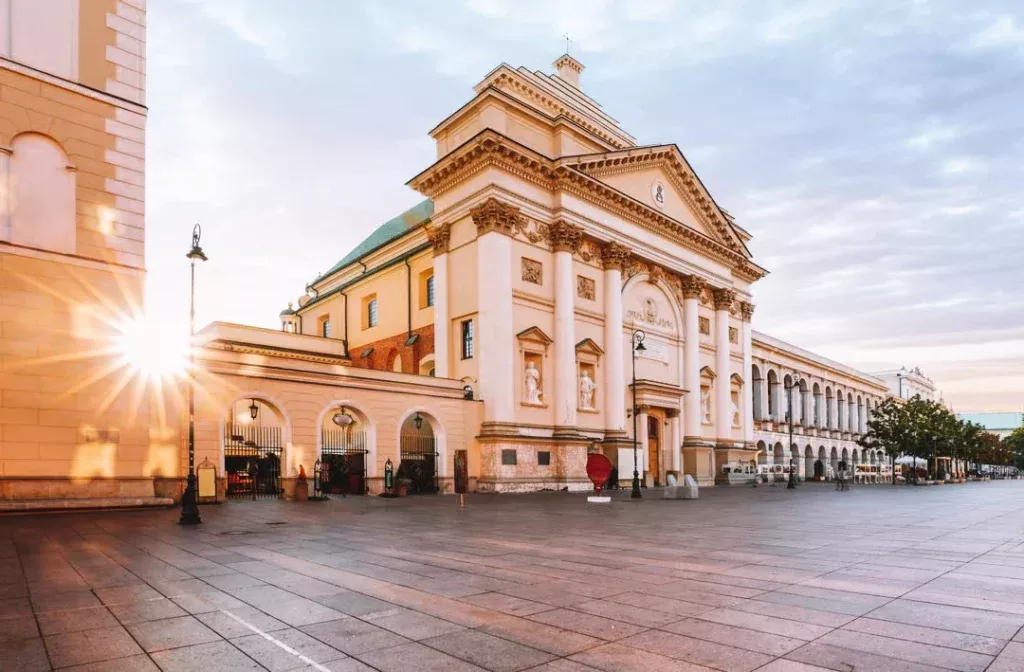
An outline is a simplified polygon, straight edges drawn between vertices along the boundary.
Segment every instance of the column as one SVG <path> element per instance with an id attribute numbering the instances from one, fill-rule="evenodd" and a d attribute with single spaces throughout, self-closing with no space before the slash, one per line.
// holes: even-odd
<path id="1" fill-rule="evenodd" d="M 684 442 L 690 438 L 699 439 L 701 432 L 700 403 L 700 370 L 699 347 L 700 340 L 698 315 L 699 297 L 706 284 L 704 280 L 696 276 L 684 276 L 682 280 L 684 323 L 684 387 L 686 391 L 684 399 Z"/>
<path id="2" fill-rule="evenodd" d="M 576 291 L 573 268 L 573 255 L 582 241 L 582 229 L 563 220 L 558 220 L 549 227 L 554 259 L 554 372 L 553 408 L 556 428 L 573 429 L 577 426 L 578 391 L 576 364 L 575 314 L 574 303 Z"/>
<path id="3" fill-rule="evenodd" d="M 667 443 L 667 447 L 670 457 L 668 469 L 673 472 L 680 478 L 681 474 L 681 440 L 680 413 L 678 409 L 670 409 L 667 413 L 669 421 L 669 434 Z"/>
<path id="4" fill-rule="evenodd" d="M 10 228 L 11 208 L 12 199 L 10 194 L 11 190 L 10 177 L 10 156 L 12 152 L 10 148 L 0 146 L 0 240 L 10 240 L 11 234 Z"/>
<path id="5" fill-rule="evenodd" d="M 802 409 L 802 420 L 804 428 L 810 428 L 814 426 L 813 405 L 813 389 L 808 379 L 804 378 L 805 384 L 801 393 Z"/>
<path id="6" fill-rule="evenodd" d="M 471 217 L 477 228 L 478 282 L 478 311 L 476 321 L 476 350 L 474 355 L 478 363 L 479 380 L 478 385 L 479 396 L 484 402 L 484 420 L 490 422 L 512 422 L 514 418 L 514 343 L 512 299 L 511 237 L 517 225 L 524 226 L 525 222 L 517 209 L 492 197 L 471 211 Z"/>
<path id="7" fill-rule="evenodd" d="M 450 346 L 451 331 L 448 282 L 448 257 L 451 224 L 446 223 L 427 231 L 433 247 L 434 299 L 434 346 L 435 376 L 443 378 L 451 377 L 451 362 L 452 354 Z"/>
<path id="8" fill-rule="evenodd" d="M 742 413 L 743 438 L 747 448 L 753 448 L 753 437 L 754 425 L 753 404 L 754 384 L 752 378 L 752 317 L 754 310 L 754 305 L 748 302 L 741 302 L 740 306 L 742 318 L 742 333 L 743 361 L 744 371 L 742 376 L 747 382 L 742 397 L 743 402 Z M 761 408 L 765 410 L 766 400 L 763 390 L 766 384 L 766 379 L 761 384 L 762 391 Z"/>
<path id="9" fill-rule="evenodd" d="M 735 293 L 732 289 L 718 288 L 714 290 L 715 319 L 716 367 L 714 420 L 716 428 L 716 437 L 720 440 L 729 439 L 731 432 L 731 402 L 730 395 L 731 381 L 730 343 L 728 334 L 730 311 L 735 299 Z"/>
<path id="10" fill-rule="evenodd" d="M 605 426 L 607 430 L 620 432 L 625 430 L 625 390 L 626 382 L 624 358 L 622 291 L 622 274 L 629 257 L 628 249 L 613 242 L 606 244 L 602 250 L 602 259 L 604 267 L 604 372 Z"/>

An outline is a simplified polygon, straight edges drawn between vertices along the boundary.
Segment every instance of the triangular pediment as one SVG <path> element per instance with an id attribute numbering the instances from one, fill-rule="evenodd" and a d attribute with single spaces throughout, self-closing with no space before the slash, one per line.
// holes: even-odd
<path id="1" fill-rule="evenodd" d="M 542 330 L 536 326 L 532 326 L 518 333 L 515 337 L 521 341 L 529 341 L 546 347 L 554 341 Z"/>
<path id="2" fill-rule="evenodd" d="M 567 164 L 676 221 L 748 257 L 750 254 L 729 215 L 720 209 L 675 145 L 663 145 L 568 157 Z"/>
<path id="3" fill-rule="evenodd" d="M 578 354 L 581 352 L 593 355 L 599 356 L 604 354 L 604 352 L 592 338 L 586 338 L 576 344 L 575 348 Z"/>

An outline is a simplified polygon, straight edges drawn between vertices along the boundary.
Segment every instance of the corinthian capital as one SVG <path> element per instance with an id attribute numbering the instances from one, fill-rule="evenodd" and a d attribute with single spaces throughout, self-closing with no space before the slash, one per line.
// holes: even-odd
<path id="1" fill-rule="evenodd" d="M 714 305 L 716 310 L 730 310 L 736 298 L 736 293 L 734 290 L 726 288 L 714 288 L 713 293 Z"/>
<path id="2" fill-rule="evenodd" d="M 706 281 L 698 276 L 690 275 L 683 275 L 681 278 L 681 286 L 684 299 L 700 298 L 701 293 L 705 289 L 707 285 Z"/>
<path id="3" fill-rule="evenodd" d="M 432 245 L 434 257 L 447 253 L 449 249 L 451 226 L 448 222 L 438 226 L 427 228 L 427 234 L 428 238 Z"/>
<path id="4" fill-rule="evenodd" d="M 740 307 L 742 315 L 743 321 L 751 322 L 754 311 L 755 306 L 751 303 L 745 301 L 740 303 Z"/>
<path id="5" fill-rule="evenodd" d="M 583 229 L 564 220 L 557 220 L 549 226 L 549 238 L 554 252 L 567 251 L 574 254 L 579 249 L 583 239 Z"/>
<path id="6" fill-rule="evenodd" d="M 631 254 L 627 248 L 615 242 L 608 242 L 601 249 L 601 257 L 604 269 L 618 269 L 624 273 L 630 260 Z"/>
<path id="7" fill-rule="evenodd" d="M 518 208 L 498 200 L 491 196 L 483 203 L 473 208 L 470 212 L 471 218 L 477 228 L 478 236 L 494 231 L 508 236 L 514 235 L 515 231 L 525 226 L 525 219 L 519 212 Z"/>

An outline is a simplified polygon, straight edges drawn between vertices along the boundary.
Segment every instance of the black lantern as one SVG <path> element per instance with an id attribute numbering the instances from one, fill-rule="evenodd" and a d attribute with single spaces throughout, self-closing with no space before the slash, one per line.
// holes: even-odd
<path id="1" fill-rule="evenodd" d="M 421 415 L 417 412 L 413 420 L 414 425 L 417 430 L 421 430 L 423 423 L 423 419 Z"/>
<path id="2" fill-rule="evenodd" d="M 255 399 L 251 399 L 251 403 L 248 408 L 249 410 L 251 419 L 254 421 L 257 419 L 259 412 L 259 407 Z"/>

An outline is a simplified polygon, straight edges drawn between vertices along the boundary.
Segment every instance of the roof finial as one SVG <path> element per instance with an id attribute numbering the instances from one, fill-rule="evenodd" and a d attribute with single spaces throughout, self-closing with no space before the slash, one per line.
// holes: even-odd
<path id="1" fill-rule="evenodd" d="M 565 54 L 569 55 L 569 47 L 570 41 L 571 41 L 567 32 L 565 32 L 562 36 L 565 40 L 566 43 Z"/>

